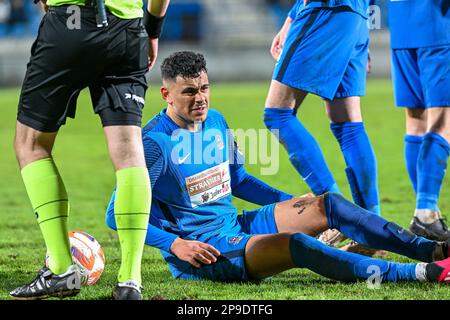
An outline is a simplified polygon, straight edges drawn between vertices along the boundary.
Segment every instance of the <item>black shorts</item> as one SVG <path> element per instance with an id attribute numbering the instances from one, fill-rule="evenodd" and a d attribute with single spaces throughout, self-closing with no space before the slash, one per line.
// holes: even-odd
<path id="1" fill-rule="evenodd" d="M 77 97 L 82 89 L 88 87 L 95 113 L 99 114 L 104 126 L 119 125 L 132 125 L 141 126 L 142 112 L 147 85 L 145 75 L 148 70 L 148 36 L 142 24 L 142 19 L 125 20 L 108 13 L 109 26 L 105 28 L 97 28 L 94 7 L 80 6 L 79 24 L 74 19 L 74 12 L 70 10 L 68 5 L 58 7 L 51 7 L 42 20 L 37 38 L 33 44 L 18 107 L 18 121 L 37 130 L 45 132 L 55 132 L 65 123 L 67 117 L 75 118 Z"/>

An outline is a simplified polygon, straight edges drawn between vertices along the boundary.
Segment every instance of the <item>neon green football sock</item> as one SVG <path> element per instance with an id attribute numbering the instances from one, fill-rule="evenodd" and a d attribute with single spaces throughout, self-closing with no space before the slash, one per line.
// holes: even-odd
<path id="1" fill-rule="evenodd" d="M 48 158 L 30 163 L 21 170 L 22 177 L 30 200 L 45 242 L 49 259 L 49 268 L 55 274 L 61 274 L 67 271 L 72 263 L 72 259 L 68 235 L 67 222 L 69 211 L 69 205 L 67 193 L 62 180 L 56 167 L 52 159 Z"/>
<path id="2" fill-rule="evenodd" d="M 141 284 L 141 263 L 143 251 L 149 220 L 149 216 L 151 200 L 151 190 L 150 181 L 147 169 L 144 167 L 132 167 L 116 171 L 117 182 L 115 204 L 115 215 L 119 239 L 121 247 L 121 264 L 118 277 L 119 282 L 124 282 L 128 280 L 133 280 Z"/>

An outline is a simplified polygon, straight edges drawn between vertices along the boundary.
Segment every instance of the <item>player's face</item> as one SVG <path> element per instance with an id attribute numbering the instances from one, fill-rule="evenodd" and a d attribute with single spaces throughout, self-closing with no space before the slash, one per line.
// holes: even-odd
<path id="1" fill-rule="evenodd" d="M 169 106 L 167 112 L 170 117 L 178 124 L 182 127 L 190 126 L 191 124 L 205 121 L 208 113 L 209 105 L 210 88 L 207 72 L 202 72 L 197 78 L 185 78 L 178 76 L 175 82 L 171 81 L 165 84 L 161 90 L 162 96 Z"/>

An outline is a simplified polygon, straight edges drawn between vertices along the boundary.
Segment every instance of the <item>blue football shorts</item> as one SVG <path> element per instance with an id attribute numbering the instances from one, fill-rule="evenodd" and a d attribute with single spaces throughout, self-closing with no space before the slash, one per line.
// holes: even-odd
<path id="1" fill-rule="evenodd" d="M 397 106 L 411 108 L 450 107 L 450 45 L 441 46 L 411 49 L 392 49 L 392 73 L 394 89 L 395 102 Z"/>
<path id="2" fill-rule="evenodd" d="M 347 7 L 338 7 L 334 8 L 309 8 L 299 12 L 290 27 L 282 53 L 275 67 L 272 78 L 288 86 L 316 94 L 325 99 L 330 100 L 352 96 L 365 96 L 366 70 L 368 59 L 369 35 L 367 20 Z"/>
<path id="3" fill-rule="evenodd" d="M 246 281 L 251 280 L 247 273 L 245 263 L 245 248 L 248 241 L 253 235 L 262 234 L 273 234 L 278 232 L 274 216 L 274 210 L 275 204 L 271 204 L 252 211 L 244 211 L 237 219 L 239 228 L 233 228 L 233 233 L 223 233 L 209 238 L 206 242 L 219 250 L 221 254 L 216 263 L 209 265 L 204 265 L 200 268 L 196 268 L 186 262 L 180 260 L 173 255 L 166 255 L 165 259 L 173 276 L 176 278 L 198 280 L 207 280 L 231 282 L 234 281 Z"/>

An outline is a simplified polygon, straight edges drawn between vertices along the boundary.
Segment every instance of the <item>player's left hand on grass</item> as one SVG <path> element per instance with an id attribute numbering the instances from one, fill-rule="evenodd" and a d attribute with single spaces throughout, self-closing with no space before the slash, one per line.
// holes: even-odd
<path id="1" fill-rule="evenodd" d="M 148 67 L 150 71 L 153 67 L 155 63 L 157 58 L 158 52 L 159 39 L 157 38 L 149 38 L 149 48 Z"/>
<path id="2" fill-rule="evenodd" d="M 219 255 L 220 257 L 220 252 L 215 248 L 209 244 L 198 241 L 190 240 L 184 240 L 180 238 L 176 238 L 170 247 L 170 251 L 181 260 L 188 262 L 195 267 L 198 268 L 205 264 L 208 265 L 216 262 Z"/>

